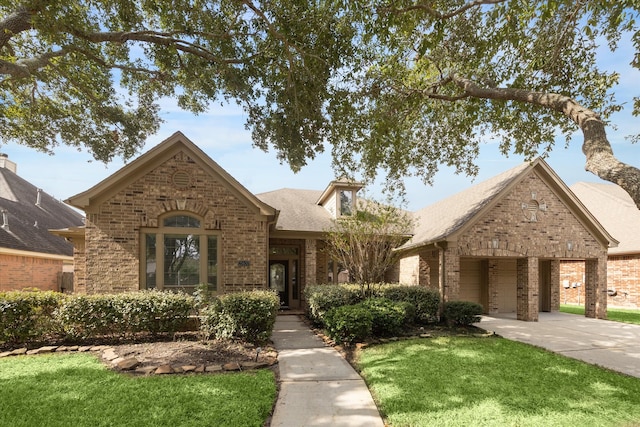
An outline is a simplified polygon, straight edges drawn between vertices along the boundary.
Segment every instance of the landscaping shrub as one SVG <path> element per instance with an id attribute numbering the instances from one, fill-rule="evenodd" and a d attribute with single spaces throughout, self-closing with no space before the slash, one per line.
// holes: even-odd
<path id="1" fill-rule="evenodd" d="M 397 335 L 408 322 L 407 307 L 408 303 L 400 302 L 394 302 L 386 298 L 370 298 L 360 303 L 360 305 L 370 312 L 372 316 L 372 335 L 380 337 Z"/>
<path id="2" fill-rule="evenodd" d="M 270 337 L 276 318 L 279 305 L 279 298 L 273 291 L 252 291 L 224 295 L 210 301 L 209 305 L 201 313 L 201 333 L 205 339 L 213 337 L 218 339 L 235 338 L 254 343 L 263 343 Z"/>
<path id="3" fill-rule="evenodd" d="M 410 303 L 415 307 L 415 322 L 420 324 L 437 323 L 439 320 L 439 311 L 440 297 L 439 293 L 435 290 L 419 286 L 397 285 L 387 285 L 379 288 L 379 296 L 395 301 L 402 301 Z"/>
<path id="4" fill-rule="evenodd" d="M 322 285 L 310 285 L 306 287 L 304 292 L 307 303 L 307 315 L 312 322 L 317 326 L 326 326 L 324 319 L 325 314 L 331 309 L 343 306 L 355 304 L 363 300 L 361 288 L 359 285 L 341 285 L 326 284 Z"/>
<path id="5" fill-rule="evenodd" d="M 122 337 L 142 332 L 148 332 L 154 335 L 161 333 L 174 333 L 185 326 L 194 308 L 194 298 L 186 294 L 155 291 L 143 291 L 139 292 L 108 295 L 76 295 L 68 298 L 59 306 L 55 313 L 55 317 L 63 336 L 70 339 L 77 340 L 92 338 L 103 335 L 111 335 Z"/>
<path id="6" fill-rule="evenodd" d="M 444 306 L 443 316 L 448 325 L 453 326 L 459 325 L 462 326 L 467 326 L 480 321 L 480 316 L 483 311 L 483 307 L 478 303 L 466 301 L 449 301 Z"/>
<path id="7" fill-rule="evenodd" d="M 40 339 L 52 330 L 52 314 L 63 298 L 63 294 L 50 291 L 43 292 L 37 291 L 12 291 L 0 293 L 0 341 L 15 343 L 22 343 L 32 339 Z"/>
<path id="8" fill-rule="evenodd" d="M 331 309 L 325 313 L 324 320 L 329 336 L 338 343 L 351 344 L 357 342 L 362 341 L 371 336 L 373 324 L 373 316 L 366 307 L 360 304 L 356 305 L 347 305 Z"/>

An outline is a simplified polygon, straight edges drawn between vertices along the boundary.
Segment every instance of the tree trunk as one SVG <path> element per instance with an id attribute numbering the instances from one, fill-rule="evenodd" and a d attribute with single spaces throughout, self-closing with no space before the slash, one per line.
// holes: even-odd
<path id="1" fill-rule="evenodd" d="M 611 145 L 606 136 L 605 124 L 597 113 L 582 106 L 569 97 L 558 94 L 537 92 L 528 90 L 507 88 L 484 88 L 467 79 L 455 76 L 452 80 L 469 96 L 478 98 L 498 100 L 524 102 L 548 108 L 563 113 L 579 126 L 583 133 L 584 139 L 582 150 L 586 157 L 585 169 L 603 179 L 618 185 L 628 193 L 640 210 L 640 169 L 622 162 L 615 157 Z"/>

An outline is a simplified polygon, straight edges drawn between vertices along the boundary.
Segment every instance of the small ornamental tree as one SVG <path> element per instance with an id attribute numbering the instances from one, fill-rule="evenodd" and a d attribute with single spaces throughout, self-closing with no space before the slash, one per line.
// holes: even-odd
<path id="1" fill-rule="evenodd" d="M 405 242 L 411 235 L 413 228 L 413 221 L 409 214 L 396 207 L 374 201 L 366 201 L 360 200 L 354 213 L 349 216 L 343 216 L 335 220 L 332 227 L 328 230 L 326 251 L 329 258 L 344 266 L 349 272 L 351 281 L 361 284 L 382 282 L 386 271 L 397 261 L 397 253 L 393 250 Z"/>

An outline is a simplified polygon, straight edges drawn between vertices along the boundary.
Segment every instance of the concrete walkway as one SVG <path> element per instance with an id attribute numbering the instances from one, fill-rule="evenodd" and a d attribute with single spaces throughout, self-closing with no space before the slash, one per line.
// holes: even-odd
<path id="1" fill-rule="evenodd" d="M 476 326 L 499 335 L 505 338 L 530 344 L 576 359 L 600 366 L 632 376 L 640 377 L 640 325 L 635 325 L 589 318 L 560 312 L 549 313 L 541 312 L 539 316 L 539 322 L 525 322 L 516 320 L 514 315 L 509 318 L 484 316 Z"/>
<path id="2" fill-rule="evenodd" d="M 373 427 L 383 427 L 384 424 L 369 391 L 361 377 L 336 350 L 328 346 L 318 337 L 295 315 L 279 315 L 276 321 L 272 338 L 275 347 L 278 351 L 280 389 L 271 423 L 272 427 L 316 426 Z"/>

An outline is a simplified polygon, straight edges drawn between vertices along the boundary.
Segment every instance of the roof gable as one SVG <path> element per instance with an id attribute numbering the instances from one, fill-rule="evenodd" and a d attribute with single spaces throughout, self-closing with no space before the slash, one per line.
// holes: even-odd
<path id="1" fill-rule="evenodd" d="M 553 171 L 543 159 L 539 158 L 529 163 L 524 163 L 469 188 L 463 191 L 414 213 L 416 224 L 414 236 L 401 249 L 409 249 L 427 245 L 442 241 L 453 241 L 474 224 L 476 220 L 495 206 L 516 185 L 531 173 L 535 173 L 550 187 L 575 215 L 581 223 L 593 233 L 595 237 L 604 243 L 615 246 L 618 242 L 613 238 Z"/>
<path id="2" fill-rule="evenodd" d="M 177 132 L 165 140 L 91 188 L 83 192 L 69 198 L 66 202 L 85 211 L 90 211 L 95 206 L 115 194 L 130 183 L 140 178 L 153 169 L 177 154 L 183 152 L 195 161 L 202 168 L 215 178 L 226 184 L 226 186 L 237 198 L 263 215 L 272 216 L 276 215 L 276 210 L 260 200 L 228 173 L 190 140 L 180 132 Z"/>
<path id="3" fill-rule="evenodd" d="M 609 254 L 640 253 L 640 211 L 627 192 L 617 185 L 605 183 L 594 183 L 580 182 L 569 187 L 581 201 L 598 220 L 620 243 L 617 247 L 609 249 Z"/>
<path id="4" fill-rule="evenodd" d="M 67 256 L 71 256 L 73 252 L 73 246 L 63 238 L 49 233 L 50 229 L 64 228 L 83 225 L 83 218 L 80 214 L 9 170 L 5 168 L 0 168 L 0 186 L 3 190 L 0 196 L 0 211 L 5 211 L 7 223 L 3 228 L 3 219 L 0 213 L 0 247 L 9 250 L 33 252 Z"/>

